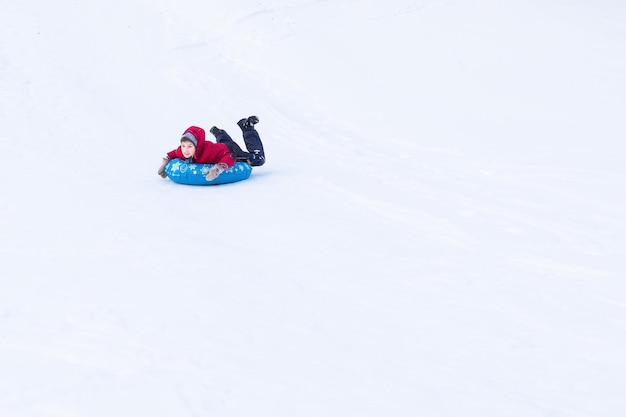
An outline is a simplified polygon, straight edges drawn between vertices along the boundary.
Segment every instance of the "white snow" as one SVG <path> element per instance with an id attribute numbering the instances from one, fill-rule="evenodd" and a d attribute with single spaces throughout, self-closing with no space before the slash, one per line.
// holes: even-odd
<path id="1" fill-rule="evenodd" d="M 0 373 L 0 417 L 367 416 L 626 416 L 626 144 L 626 5 L 620 0 L 348 0 L 198 1 L 150 0 L 70 1 L 0 0 Z M 189 125 L 224 127 L 243 145 L 236 120 L 258 114 L 268 163 L 254 170 L 249 181 L 213 187 L 183 186 L 155 175 L 162 158 Z"/>

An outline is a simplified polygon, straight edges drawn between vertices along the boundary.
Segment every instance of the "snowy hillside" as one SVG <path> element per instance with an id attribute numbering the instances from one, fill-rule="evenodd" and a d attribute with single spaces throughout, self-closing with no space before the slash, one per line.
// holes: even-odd
<path id="1" fill-rule="evenodd" d="M 626 412 L 626 291 L 624 251 L 626 247 L 626 99 L 626 4 L 616 0 L 461 0 L 211 1 L 138 0 L 94 2 L 0 0 L 0 151 L 3 156 L 0 195 L 0 417 L 365 416 L 623 416 Z M 223 127 L 242 143 L 236 120 L 256 113 L 268 160 L 244 182 L 212 187 L 182 186 L 155 175 L 163 155 L 177 146 L 181 133 L 190 125 Z"/>

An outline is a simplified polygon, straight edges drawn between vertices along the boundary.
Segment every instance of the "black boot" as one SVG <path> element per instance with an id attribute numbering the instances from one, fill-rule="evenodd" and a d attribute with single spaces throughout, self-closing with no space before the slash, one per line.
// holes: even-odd
<path id="1" fill-rule="evenodd" d="M 265 158 L 264 154 L 262 150 L 253 150 L 255 151 L 249 153 L 248 162 L 251 166 L 260 166 L 264 164 L 265 162 Z"/>
<path id="2" fill-rule="evenodd" d="M 237 124 L 242 130 L 243 131 L 253 129 L 255 124 L 256 124 L 260 121 L 259 120 L 257 116 L 249 116 L 248 118 L 242 119 L 237 122 Z"/>
<path id="3" fill-rule="evenodd" d="M 210 129 L 210 133 L 214 135 L 217 139 L 218 135 L 219 135 L 225 131 L 221 129 L 220 129 L 215 126 L 214 126 Z"/>

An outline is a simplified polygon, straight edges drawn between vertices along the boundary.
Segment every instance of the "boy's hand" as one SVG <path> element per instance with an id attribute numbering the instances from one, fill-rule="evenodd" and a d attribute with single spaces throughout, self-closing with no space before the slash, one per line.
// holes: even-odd
<path id="1" fill-rule="evenodd" d="M 209 169 L 205 177 L 207 181 L 211 181 L 218 177 L 222 172 L 228 168 L 228 167 L 229 166 L 224 163 L 218 163 Z"/>
<path id="2" fill-rule="evenodd" d="M 166 178 L 167 174 L 166 176 L 165 169 L 166 167 L 169 162 L 169 158 L 165 157 L 162 162 L 159 168 L 157 173 L 163 178 Z"/>

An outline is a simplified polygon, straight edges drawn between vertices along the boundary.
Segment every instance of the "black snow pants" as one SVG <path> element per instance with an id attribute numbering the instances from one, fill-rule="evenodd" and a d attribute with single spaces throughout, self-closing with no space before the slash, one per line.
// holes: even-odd
<path id="1" fill-rule="evenodd" d="M 263 146 L 258 132 L 252 126 L 243 130 L 243 138 L 247 151 L 243 151 L 239 145 L 230 137 L 228 133 L 222 130 L 216 137 L 216 142 L 227 145 L 235 161 L 240 161 L 247 162 L 252 166 L 262 166 L 265 162 L 265 156 Z"/>

